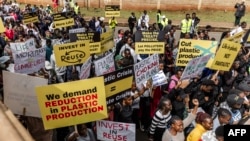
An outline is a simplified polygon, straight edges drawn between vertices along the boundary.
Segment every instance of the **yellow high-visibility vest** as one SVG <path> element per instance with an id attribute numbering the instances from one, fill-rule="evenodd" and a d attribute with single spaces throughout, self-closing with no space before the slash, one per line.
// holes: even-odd
<path id="1" fill-rule="evenodd" d="M 183 19 L 181 23 L 182 23 L 181 31 L 182 33 L 186 33 L 190 32 L 192 21 L 190 18 L 188 21 L 185 19 Z"/>
<path id="2" fill-rule="evenodd" d="M 165 20 L 162 20 L 161 23 L 163 27 L 163 28 L 168 25 L 168 19 L 166 17 Z"/>
<path id="3" fill-rule="evenodd" d="M 109 19 L 109 26 L 112 30 L 113 29 L 116 27 L 117 23 L 116 19 L 112 20 L 114 19 Z"/>
<path id="4" fill-rule="evenodd" d="M 159 19 L 157 19 L 157 23 L 161 23 L 161 14 L 159 13 L 157 13 L 157 17 L 159 17 Z"/>
<path id="5" fill-rule="evenodd" d="M 79 6 L 74 6 L 74 11 L 77 15 L 79 11 Z"/>

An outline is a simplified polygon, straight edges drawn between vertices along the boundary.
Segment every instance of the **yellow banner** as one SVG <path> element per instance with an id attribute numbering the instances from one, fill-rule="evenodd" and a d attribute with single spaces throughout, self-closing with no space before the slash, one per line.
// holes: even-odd
<path id="1" fill-rule="evenodd" d="M 22 20 L 23 24 L 25 24 L 34 23 L 39 21 L 38 18 L 38 16 L 34 16 L 36 17 L 32 17 L 25 19 Z"/>
<path id="2" fill-rule="evenodd" d="M 54 27 L 56 28 L 60 28 L 64 27 L 73 26 L 74 24 L 74 19 L 72 18 L 63 20 L 55 21 L 54 22 Z"/>
<path id="3" fill-rule="evenodd" d="M 241 40 L 245 33 L 244 31 L 241 32 L 236 34 L 228 38 L 226 38 L 230 41 L 237 43 L 241 43 Z"/>
<path id="4" fill-rule="evenodd" d="M 78 64 L 83 63 L 88 59 L 90 55 L 89 42 L 87 41 L 81 41 L 77 42 L 62 44 L 58 44 L 54 45 L 53 50 L 54 48 L 55 57 L 57 66 L 61 67 L 62 66 L 66 66 Z"/>
<path id="5" fill-rule="evenodd" d="M 113 38 L 114 34 L 113 30 L 110 30 L 106 32 L 101 34 L 101 52 L 104 52 L 109 50 L 113 48 L 114 46 L 114 42 Z"/>
<path id="6" fill-rule="evenodd" d="M 105 17 L 120 17 L 120 11 L 105 11 Z"/>
<path id="7" fill-rule="evenodd" d="M 154 53 L 159 54 L 164 54 L 165 44 L 164 42 L 136 42 L 135 45 L 135 52 L 138 54 L 156 54 Z"/>
<path id="8" fill-rule="evenodd" d="M 118 81 L 112 83 L 105 86 L 106 94 L 107 98 L 108 97 L 112 96 L 122 91 L 126 90 L 131 87 L 133 78 L 133 76 L 127 78 L 125 78 Z M 124 85 L 125 84 L 127 85 Z"/>
<path id="9" fill-rule="evenodd" d="M 2 18 L 0 18 L 0 33 L 1 33 L 5 32 L 5 28 L 3 24 Z"/>
<path id="10" fill-rule="evenodd" d="M 241 47 L 241 44 L 226 40 L 223 40 L 220 46 L 218 51 L 217 52 L 213 62 L 211 66 L 211 69 L 217 70 L 228 71 L 231 67 Z"/>
<path id="11" fill-rule="evenodd" d="M 204 56 L 209 54 L 213 54 L 211 55 L 214 56 L 215 53 L 218 45 L 217 41 L 198 40 L 186 39 L 181 39 L 179 43 L 178 53 L 176 59 L 176 66 L 186 66 L 190 60 L 197 57 Z M 213 61 L 213 57 L 208 61 L 208 62 L 206 67 L 210 67 Z"/>
<path id="12" fill-rule="evenodd" d="M 101 51 L 101 43 L 99 42 L 92 42 L 94 43 L 90 43 L 90 54 L 96 53 L 100 53 Z"/>
<path id="13" fill-rule="evenodd" d="M 52 85 L 36 87 L 36 92 L 39 105 L 41 113 L 44 126 L 46 130 L 51 129 L 68 126 L 99 120 L 107 118 L 107 114 L 106 97 L 103 77 L 95 77 L 97 78 L 88 79 L 77 81 Z"/>

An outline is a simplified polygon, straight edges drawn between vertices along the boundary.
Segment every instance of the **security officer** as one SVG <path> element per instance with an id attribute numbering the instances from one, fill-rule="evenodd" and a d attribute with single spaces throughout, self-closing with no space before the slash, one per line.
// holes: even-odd
<path id="1" fill-rule="evenodd" d="M 186 18 L 181 21 L 181 25 L 180 28 L 181 26 L 181 31 L 180 38 L 184 38 L 186 34 L 189 34 L 190 32 L 192 21 L 191 16 L 190 18 L 190 14 L 186 14 Z"/>

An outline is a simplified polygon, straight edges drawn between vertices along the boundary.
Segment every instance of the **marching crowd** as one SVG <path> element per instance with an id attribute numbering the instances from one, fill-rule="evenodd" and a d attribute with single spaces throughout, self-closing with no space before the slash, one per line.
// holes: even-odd
<path id="1" fill-rule="evenodd" d="M 224 130 L 223 126 L 227 124 L 234 125 L 249 125 L 250 109 L 250 66 L 249 62 L 250 52 L 243 44 L 229 71 L 221 71 L 205 68 L 202 74 L 191 79 L 187 80 L 180 80 L 185 67 L 176 67 L 175 62 L 178 51 L 178 40 L 176 40 L 176 31 L 177 27 L 173 25 L 171 19 L 169 19 L 158 10 L 156 14 L 156 23 L 150 24 L 149 20 L 151 20 L 145 9 L 138 19 L 133 11 L 128 19 L 128 25 L 127 29 L 119 29 L 116 37 L 114 37 L 114 49 L 106 52 L 103 56 L 110 53 L 114 53 L 115 67 L 117 70 L 130 66 L 148 57 L 148 54 L 135 54 L 135 31 L 164 31 L 165 53 L 159 55 L 159 70 L 163 71 L 169 78 L 168 83 L 160 86 L 153 86 L 152 79 L 148 80 L 143 88 L 140 90 L 133 79 L 131 89 L 131 96 L 126 96 L 119 102 L 108 107 L 108 120 L 136 124 L 137 132 L 144 132 L 150 141 L 210 141 L 223 141 Z M 0 56 L 1 70 L 11 71 L 7 68 L 14 62 L 10 45 L 11 42 L 23 42 L 31 38 L 35 39 L 37 49 L 44 45 L 46 48 L 46 67 L 29 75 L 43 77 L 48 79 L 48 84 L 60 83 L 79 80 L 79 69 L 82 64 L 64 67 L 57 67 L 53 50 L 53 39 L 58 39 L 60 43 L 65 43 L 69 42 L 69 36 L 68 32 L 70 29 L 85 28 L 85 32 L 98 32 L 103 33 L 109 30 L 115 30 L 118 22 L 114 16 L 105 26 L 104 17 L 93 17 L 90 21 L 86 21 L 80 12 L 80 7 L 72 0 L 66 1 L 62 10 L 58 10 L 58 5 L 56 1 L 53 6 L 33 5 L 27 4 L 22 10 L 16 1 L 10 1 L 2 0 L 0 8 L 0 14 L 5 28 L 3 33 L 0 33 Z M 31 117 L 17 116 L 36 141 L 52 141 L 52 139 L 59 141 L 96 141 L 95 122 L 77 125 L 77 132 L 71 127 L 65 127 L 52 130 L 43 130 L 42 119 Z M 199 30 L 198 26 L 201 20 L 196 16 L 196 12 L 191 14 L 186 14 L 180 25 L 181 32 L 180 39 L 207 40 L 216 40 L 209 36 L 210 26 L 203 30 Z M 57 12 L 68 12 L 73 10 L 74 25 L 69 27 L 61 28 L 53 28 L 53 14 Z M 239 26 L 239 19 L 237 19 L 235 30 L 223 33 L 220 41 L 246 29 L 246 22 L 242 22 Z M 37 13 L 39 21 L 34 23 L 26 24 L 22 23 L 24 13 Z M 95 70 L 93 64 L 89 78 L 95 77 Z M 93 54 L 93 60 L 102 57 Z M 2 90 L 1 96 L 3 101 L 4 94 Z M 42 39 L 47 43 L 42 45 Z M 50 69 L 46 68 L 50 65 Z"/>

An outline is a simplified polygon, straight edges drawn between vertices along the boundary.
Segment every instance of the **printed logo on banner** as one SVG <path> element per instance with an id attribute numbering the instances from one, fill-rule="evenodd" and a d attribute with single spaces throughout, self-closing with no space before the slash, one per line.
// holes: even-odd
<path id="1" fill-rule="evenodd" d="M 40 69 L 45 67 L 45 60 L 46 48 L 44 47 L 36 49 L 30 51 L 19 53 L 13 53 L 14 65 L 14 71 L 17 73 L 30 74 L 39 71 Z"/>
<path id="2" fill-rule="evenodd" d="M 66 66 L 78 64 L 83 63 L 88 59 L 90 55 L 89 46 L 88 47 L 89 43 L 88 41 L 81 41 L 77 42 L 62 44 L 58 44 L 54 45 L 54 49 L 56 62 L 57 66 L 61 67 L 62 66 Z"/>
<path id="3" fill-rule="evenodd" d="M 176 59 L 176 66 L 186 66 L 190 60 L 191 60 L 194 58 L 207 55 L 208 54 L 212 54 L 212 56 L 208 63 L 206 67 L 210 67 L 213 61 L 213 58 L 217 48 L 218 44 L 218 42 L 216 41 L 195 40 L 189 39 L 181 39 L 180 42 L 178 52 Z"/>
<path id="4" fill-rule="evenodd" d="M 110 54 L 98 60 L 94 61 L 95 68 L 95 72 L 97 76 L 103 75 L 111 72 L 115 71 L 115 65 L 113 57 L 113 53 L 110 53 Z"/>
<path id="5" fill-rule="evenodd" d="M 141 61 L 135 64 L 134 65 L 134 73 L 136 84 L 139 85 L 143 83 L 152 77 L 159 72 L 159 58 L 158 54 L 153 54 L 155 55 L 152 55 Z"/>
<path id="6" fill-rule="evenodd" d="M 241 46 L 241 44 L 229 41 L 224 39 L 221 44 L 218 51 L 217 52 L 211 67 L 211 69 L 226 71 L 229 71 L 237 55 L 240 50 Z"/>
<path id="7" fill-rule="evenodd" d="M 106 96 L 103 77 L 97 77 L 95 78 L 89 79 L 51 85 L 46 86 L 36 87 L 36 92 L 43 121 L 44 126 L 46 130 L 51 129 L 68 126 L 75 125 L 81 123 L 91 122 L 102 119 L 107 118 L 107 113 Z"/>
<path id="8" fill-rule="evenodd" d="M 97 134 L 97 138 L 98 140 L 109 141 L 135 141 L 135 124 L 128 123 L 116 122 L 100 120 L 101 121 L 96 121 Z"/>
<path id="9" fill-rule="evenodd" d="M 35 91 L 35 87 L 40 86 L 46 86 L 48 80 L 43 78 L 35 77 L 27 75 L 24 75 L 16 73 L 12 73 L 7 71 L 3 71 L 3 76 L 4 104 L 6 104 L 9 109 L 15 114 L 28 116 L 41 118 L 41 114 L 39 108 L 37 99 Z"/>
<path id="10" fill-rule="evenodd" d="M 107 105 L 113 104 L 128 95 L 130 95 L 130 93 L 133 77 L 133 66 L 131 66 L 109 73 L 104 75 L 104 80 L 106 93 L 107 99 Z M 124 85 L 125 84 L 127 85 Z"/>

